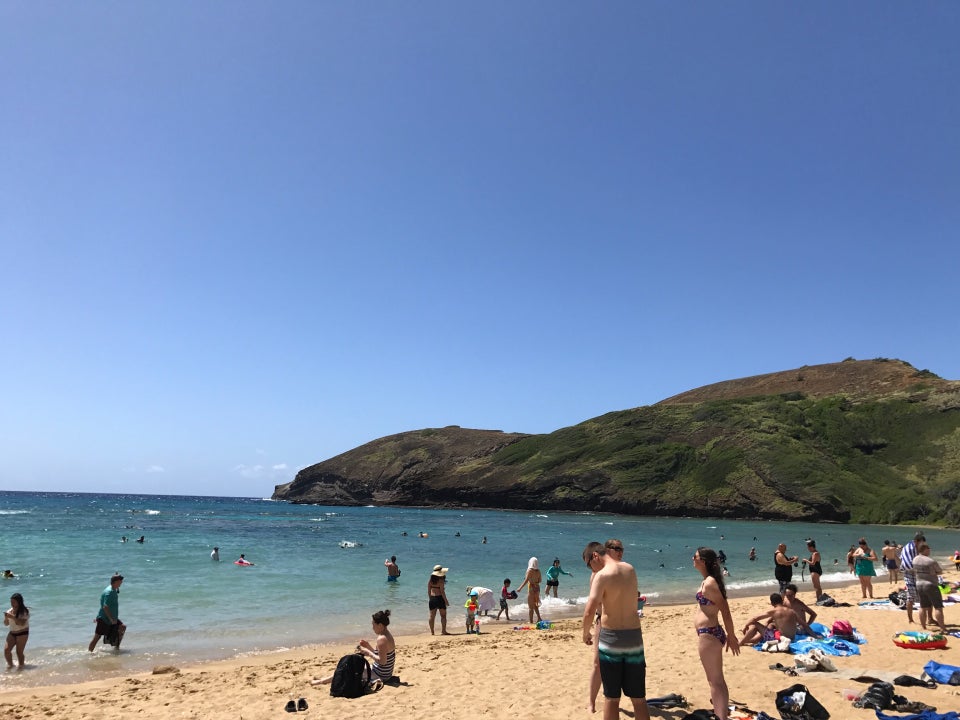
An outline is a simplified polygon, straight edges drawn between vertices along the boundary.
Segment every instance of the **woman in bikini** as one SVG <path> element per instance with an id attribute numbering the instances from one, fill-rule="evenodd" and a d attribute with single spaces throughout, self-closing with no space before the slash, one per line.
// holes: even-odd
<path id="1" fill-rule="evenodd" d="M 9 669 L 13 669 L 13 650 L 16 649 L 19 670 L 24 669 L 24 651 L 29 635 L 29 609 L 24 605 L 22 594 L 14 593 L 11 597 L 11 606 L 9 610 L 4 612 L 4 625 L 10 627 L 5 644 L 4 655 Z"/>
<path id="2" fill-rule="evenodd" d="M 739 656 L 740 648 L 727 600 L 721 567 L 715 551 L 701 546 L 693 555 L 693 565 L 704 577 L 696 596 L 697 602 L 694 623 L 698 638 L 699 655 L 708 681 L 714 712 L 718 720 L 728 720 L 729 692 L 723 673 L 723 652 L 725 648 Z M 721 615 L 726 632 L 719 622 Z"/>
<path id="3" fill-rule="evenodd" d="M 432 636 L 434 634 L 435 618 L 438 610 L 441 618 L 441 634 L 450 635 L 446 628 L 447 620 L 446 608 L 450 605 L 445 594 L 445 576 L 448 570 L 440 565 L 435 565 L 427 584 L 429 616 L 429 625 Z"/>
<path id="4" fill-rule="evenodd" d="M 529 613 L 529 622 L 533 623 L 533 617 L 535 613 L 538 622 L 542 620 L 539 609 L 540 603 L 540 585 L 542 581 L 542 576 L 538 564 L 538 559 L 535 557 L 531 557 L 528 563 L 528 567 L 523 584 L 518 589 L 519 593 L 526 585 L 528 588 L 528 596 L 527 600 Z"/>

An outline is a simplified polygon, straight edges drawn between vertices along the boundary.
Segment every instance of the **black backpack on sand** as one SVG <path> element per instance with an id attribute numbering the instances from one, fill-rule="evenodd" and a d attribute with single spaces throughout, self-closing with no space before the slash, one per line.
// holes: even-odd
<path id="1" fill-rule="evenodd" d="M 331 682 L 330 695 L 336 697 L 356 698 L 361 696 L 365 693 L 370 681 L 370 665 L 364 656 L 355 653 L 344 656 L 339 660 Z"/>

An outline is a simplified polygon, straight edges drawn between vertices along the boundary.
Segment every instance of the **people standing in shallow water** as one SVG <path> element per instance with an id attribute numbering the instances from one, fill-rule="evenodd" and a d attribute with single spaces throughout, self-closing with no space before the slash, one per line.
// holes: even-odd
<path id="1" fill-rule="evenodd" d="M 873 592 L 872 579 L 876 574 L 874 563 L 877 559 L 875 552 L 869 547 L 865 538 L 861 538 L 858 542 L 859 547 L 854 552 L 854 572 L 859 578 L 863 598 L 873 598 Z"/>
<path id="2" fill-rule="evenodd" d="M 811 577 L 811 581 L 818 601 L 823 595 L 820 579 L 822 572 L 821 556 L 819 552 L 816 548 L 816 542 L 812 539 L 806 540 L 807 549 L 811 554 L 809 559 L 802 560 L 803 564 L 808 567 Z"/>
<path id="3" fill-rule="evenodd" d="M 696 595 L 697 607 L 695 611 L 694 624 L 698 638 L 698 648 L 700 659 L 706 675 L 715 714 L 718 720 L 727 720 L 729 711 L 729 692 L 723 672 L 723 652 L 729 651 L 736 655 L 740 655 L 740 648 L 728 603 L 721 568 L 717 554 L 711 548 L 699 547 L 693 557 L 694 567 L 701 573 L 703 580 Z M 726 631 L 720 624 L 721 617 Z"/>
<path id="4" fill-rule="evenodd" d="M 396 556 L 392 556 L 384 561 L 387 572 L 387 582 L 397 582 L 401 573 L 396 561 L 397 560 Z"/>
<path id="5" fill-rule="evenodd" d="M 542 620 L 539 609 L 540 605 L 540 586 L 542 581 L 542 577 L 536 557 L 531 557 L 529 561 L 524 581 L 518 589 L 518 592 L 523 590 L 524 586 L 528 588 L 528 594 L 527 599 L 529 615 L 529 622 L 533 623 L 533 617 L 535 613 L 538 622 Z"/>
<path id="6" fill-rule="evenodd" d="M 219 548 L 218 547 L 214 547 L 211 553 L 210 557 L 212 561 L 219 562 L 220 560 L 219 552 Z"/>
<path id="7" fill-rule="evenodd" d="M 429 617 L 428 622 L 432 636 L 435 632 L 435 617 L 439 611 L 441 622 L 441 634 L 446 635 L 450 634 L 447 630 L 447 609 L 449 602 L 445 593 L 445 577 L 448 569 L 439 564 L 434 566 L 427 586 Z"/>
<path id="8" fill-rule="evenodd" d="M 561 574 L 571 576 L 572 578 L 572 573 L 567 572 L 562 569 L 559 558 L 555 558 L 551 566 L 546 571 L 546 596 L 549 597 L 552 589 L 554 598 L 558 597 L 559 577 Z"/>
<path id="9" fill-rule="evenodd" d="M 4 612 L 4 625 L 9 627 L 4 650 L 4 656 L 6 660 L 8 669 L 13 669 L 13 650 L 16 649 L 18 669 L 22 670 L 25 665 L 24 652 L 29 634 L 29 619 L 30 611 L 25 605 L 21 593 L 15 593 L 10 597 L 11 605 L 10 609 Z"/>

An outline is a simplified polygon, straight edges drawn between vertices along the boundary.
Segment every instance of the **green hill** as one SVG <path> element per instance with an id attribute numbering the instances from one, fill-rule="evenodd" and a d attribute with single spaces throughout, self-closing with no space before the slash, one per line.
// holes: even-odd
<path id="1" fill-rule="evenodd" d="M 634 514 L 761 518 L 848 522 L 960 524 L 960 385 L 896 360 L 879 359 L 818 365 L 705 386 L 646 407 L 617 411 L 541 436 L 454 427 L 413 431 L 383 438 L 299 471 L 293 482 L 277 487 L 273 497 L 298 502 L 347 505 L 380 504 L 604 511 Z"/>

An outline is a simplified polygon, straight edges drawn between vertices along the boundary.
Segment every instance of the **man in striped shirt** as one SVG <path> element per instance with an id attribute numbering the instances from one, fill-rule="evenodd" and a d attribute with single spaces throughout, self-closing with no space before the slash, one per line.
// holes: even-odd
<path id="1" fill-rule="evenodd" d="M 902 569 L 907 592 L 907 600 L 906 607 L 908 619 L 908 623 L 913 623 L 913 605 L 917 601 L 918 597 L 916 585 L 916 577 L 913 567 L 913 561 L 917 554 L 917 543 L 926 541 L 923 532 L 916 532 L 914 540 L 906 544 L 901 551 L 900 556 L 901 569 Z"/>

